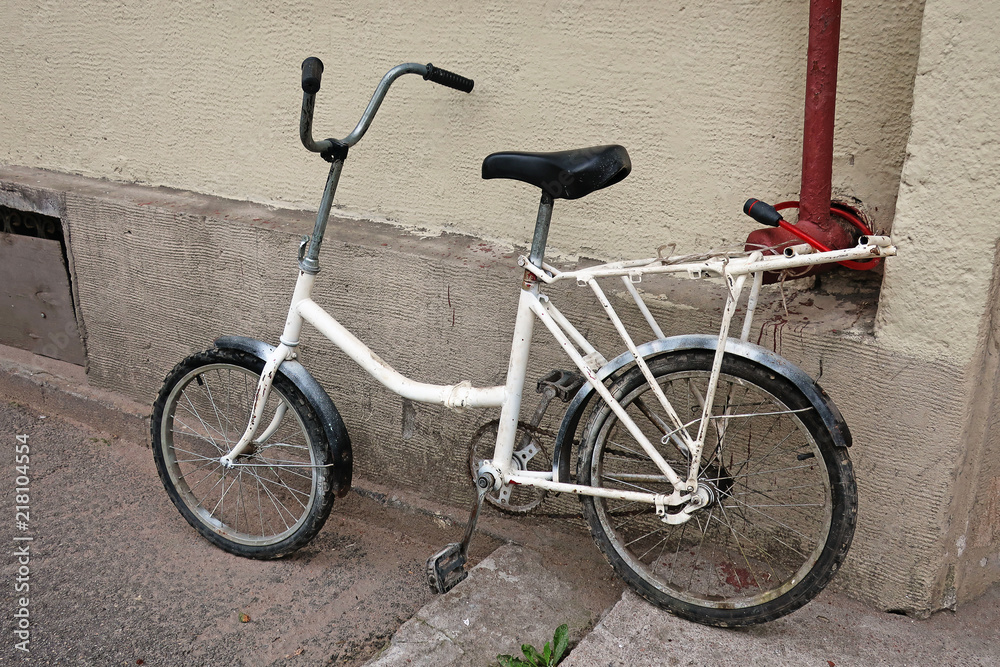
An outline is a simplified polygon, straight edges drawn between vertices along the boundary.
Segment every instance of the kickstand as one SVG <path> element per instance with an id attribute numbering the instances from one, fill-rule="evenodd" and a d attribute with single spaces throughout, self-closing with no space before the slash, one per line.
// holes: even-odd
<path id="1" fill-rule="evenodd" d="M 469 547 L 485 497 L 490 488 L 488 484 L 484 488 L 481 483 L 477 485 L 477 497 L 467 524 L 464 536 L 461 542 L 450 544 L 427 560 L 427 577 L 432 592 L 442 594 L 447 592 L 467 577 L 468 573 L 465 569 Z"/>

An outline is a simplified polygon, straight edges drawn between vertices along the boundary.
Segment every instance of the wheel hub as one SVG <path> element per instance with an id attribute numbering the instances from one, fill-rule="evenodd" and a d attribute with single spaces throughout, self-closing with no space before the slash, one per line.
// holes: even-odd
<path id="1" fill-rule="evenodd" d="M 705 481 L 701 481 L 690 503 L 695 506 L 697 510 L 703 510 L 715 504 L 718 499 L 718 491 L 712 482 Z"/>

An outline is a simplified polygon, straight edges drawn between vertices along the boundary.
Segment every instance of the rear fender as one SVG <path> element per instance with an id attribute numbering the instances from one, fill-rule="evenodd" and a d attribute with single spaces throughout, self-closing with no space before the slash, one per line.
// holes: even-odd
<path id="1" fill-rule="evenodd" d="M 729 338 L 726 343 L 726 354 L 746 358 L 778 373 L 793 383 L 810 402 L 832 434 L 835 447 L 849 447 L 852 443 L 852 437 L 845 421 L 830 397 L 809 375 L 787 360 L 760 346 L 737 339 Z M 579 424 L 591 401 L 597 395 L 590 384 L 585 384 L 568 405 L 556 439 L 553 455 L 553 479 L 566 483 L 570 482 L 570 458 Z M 642 358 L 647 361 L 658 356 L 686 350 L 702 349 L 715 352 L 719 338 L 709 335 L 684 335 L 655 340 L 639 346 L 637 350 Z M 610 361 L 597 372 L 597 377 L 601 380 L 615 379 L 634 363 L 634 357 L 629 351 Z"/>

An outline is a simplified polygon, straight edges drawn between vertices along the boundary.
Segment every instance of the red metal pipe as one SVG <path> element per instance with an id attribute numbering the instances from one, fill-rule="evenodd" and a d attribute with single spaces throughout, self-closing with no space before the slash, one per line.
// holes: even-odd
<path id="1" fill-rule="evenodd" d="M 811 0 L 810 7 L 803 140 L 801 188 L 798 224 L 804 232 L 832 248 L 846 248 L 853 244 L 850 232 L 830 218 L 832 179 L 833 145 L 842 0 Z M 774 228 L 757 230 L 748 235 L 747 243 L 768 246 L 797 241 L 796 237 L 784 229 Z"/>
<path id="2" fill-rule="evenodd" d="M 830 230 L 831 222 L 829 214 L 831 199 L 833 148 L 841 15 L 841 0 L 811 0 L 804 119 L 801 185 L 799 219 L 811 222 L 825 230 Z"/>

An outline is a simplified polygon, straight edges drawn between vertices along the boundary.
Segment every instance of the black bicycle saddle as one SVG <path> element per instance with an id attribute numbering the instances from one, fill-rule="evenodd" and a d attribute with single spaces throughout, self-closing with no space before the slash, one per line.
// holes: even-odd
<path id="1" fill-rule="evenodd" d="M 626 149 L 618 144 L 547 153 L 519 152 L 500 152 L 492 154 L 485 158 L 482 165 L 482 175 L 484 179 L 503 178 L 517 180 L 537 186 L 554 198 L 576 199 L 621 181 L 631 172 L 631 162 Z"/>

